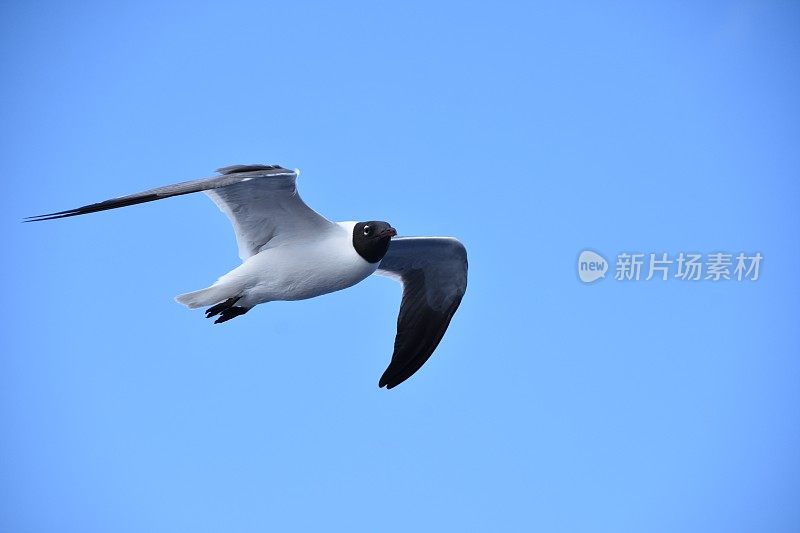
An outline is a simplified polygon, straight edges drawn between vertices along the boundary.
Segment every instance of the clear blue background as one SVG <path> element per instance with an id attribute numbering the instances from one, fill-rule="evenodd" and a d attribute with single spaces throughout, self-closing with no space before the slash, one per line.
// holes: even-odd
<path id="1" fill-rule="evenodd" d="M 790 532 L 800 529 L 800 244 L 800 55 L 800 8 L 795 2 L 445 4 L 303 3 L 92 3 L 5 2 L 0 10 L 3 299 L 0 309 L 0 532 L 429 531 Z M 254 161 L 301 168 L 300 189 L 307 203 L 334 220 L 385 218 L 406 235 L 454 235 L 469 248 L 471 285 L 439 350 L 418 375 L 391 392 L 376 387 L 390 356 L 401 286 L 373 277 L 352 289 L 305 302 L 268 304 L 220 327 L 172 302 L 174 295 L 206 286 L 238 262 L 229 222 L 202 194 L 58 222 L 22 225 L 21 218 L 212 173 L 217 166 Z M 619 252 L 761 252 L 765 258 L 756 283 L 578 282 L 575 258 L 586 247 L 612 257 Z"/>

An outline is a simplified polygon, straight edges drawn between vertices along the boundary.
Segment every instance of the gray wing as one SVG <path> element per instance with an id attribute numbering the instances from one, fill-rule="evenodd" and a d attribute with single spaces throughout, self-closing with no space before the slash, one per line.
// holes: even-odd
<path id="1" fill-rule="evenodd" d="M 235 231 L 240 256 L 243 260 L 259 252 L 267 243 L 276 244 L 288 239 L 301 239 L 307 235 L 334 228 L 334 224 L 317 213 L 305 204 L 297 193 L 296 180 L 298 173 L 275 165 L 236 165 L 217 169 L 221 175 L 161 187 L 68 210 L 27 218 L 26 222 L 56 219 L 91 213 L 198 192 L 205 192 L 230 219 Z"/>
<path id="2" fill-rule="evenodd" d="M 381 262 L 377 273 L 402 281 L 403 293 L 397 324 L 397 332 L 392 359 L 379 381 L 379 387 L 393 388 L 412 376 L 429 358 L 440 342 L 465 293 L 467 282 L 467 256 L 465 248 L 457 239 L 444 237 L 401 237 L 392 239 L 388 252 Z"/>

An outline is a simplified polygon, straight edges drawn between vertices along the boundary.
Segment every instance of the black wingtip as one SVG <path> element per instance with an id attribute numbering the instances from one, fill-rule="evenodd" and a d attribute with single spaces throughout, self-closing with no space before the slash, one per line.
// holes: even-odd
<path id="1" fill-rule="evenodd" d="M 27 217 L 22 220 L 23 223 L 43 221 L 69 217 L 74 216 L 81 214 L 78 210 L 68 210 L 64 211 Z"/>
<path id="2" fill-rule="evenodd" d="M 156 193 L 140 193 L 142 194 L 132 196 L 113 199 L 63 211 L 29 217 L 25 218 L 24 222 L 34 222 L 64 218 L 93 213 L 104 211 L 121 207 L 125 207 L 153 201 L 163 198 Z"/>
<path id="3" fill-rule="evenodd" d="M 398 385 L 402 382 L 391 383 L 389 373 L 387 369 L 381 377 L 378 384 L 380 388 L 385 388 L 388 390 L 390 390 Z"/>

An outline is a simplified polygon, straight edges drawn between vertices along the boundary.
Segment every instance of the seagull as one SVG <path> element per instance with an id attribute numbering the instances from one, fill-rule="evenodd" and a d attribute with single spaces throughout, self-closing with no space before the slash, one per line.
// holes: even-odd
<path id="1" fill-rule="evenodd" d="M 296 182 L 299 172 L 276 165 L 251 164 L 227 166 L 217 170 L 218 175 L 161 187 L 76 208 L 27 218 L 25 222 L 50 220 L 98 212 L 198 192 L 204 192 L 231 221 L 235 232 L 241 264 L 220 278 L 209 287 L 177 296 L 176 300 L 190 309 L 206 307 L 205 315 L 219 324 L 245 314 L 258 304 L 274 301 L 290 301 L 307 299 L 348 288 L 376 273 L 402 282 L 403 290 L 392 359 L 379 381 L 379 387 L 393 388 L 411 377 L 430 357 L 440 342 L 466 291 L 468 266 L 465 247 L 457 239 L 449 237 L 398 237 L 395 229 L 385 221 L 331 222 L 305 204 L 297 192 Z"/>

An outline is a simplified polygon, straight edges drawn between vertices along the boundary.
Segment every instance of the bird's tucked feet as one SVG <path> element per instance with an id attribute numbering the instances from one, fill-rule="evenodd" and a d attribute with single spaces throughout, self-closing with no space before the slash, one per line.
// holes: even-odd
<path id="1" fill-rule="evenodd" d="M 248 307 L 234 306 L 229 308 L 228 308 L 221 312 L 220 316 L 216 319 L 214 323 L 217 324 L 224 322 L 236 317 L 245 314 L 252 308 Z"/>
<path id="2" fill-rule="evenodd" d="M 220 316 L 215 320 L 215 324 L 221 323 L 246 313 L 252 308 L 250 307 L 235 306 L 235 304 L 242 296 L 235 296 L 215 305 L 206 310 L 206 318 L 211 318 L 218 315 Z"/>

